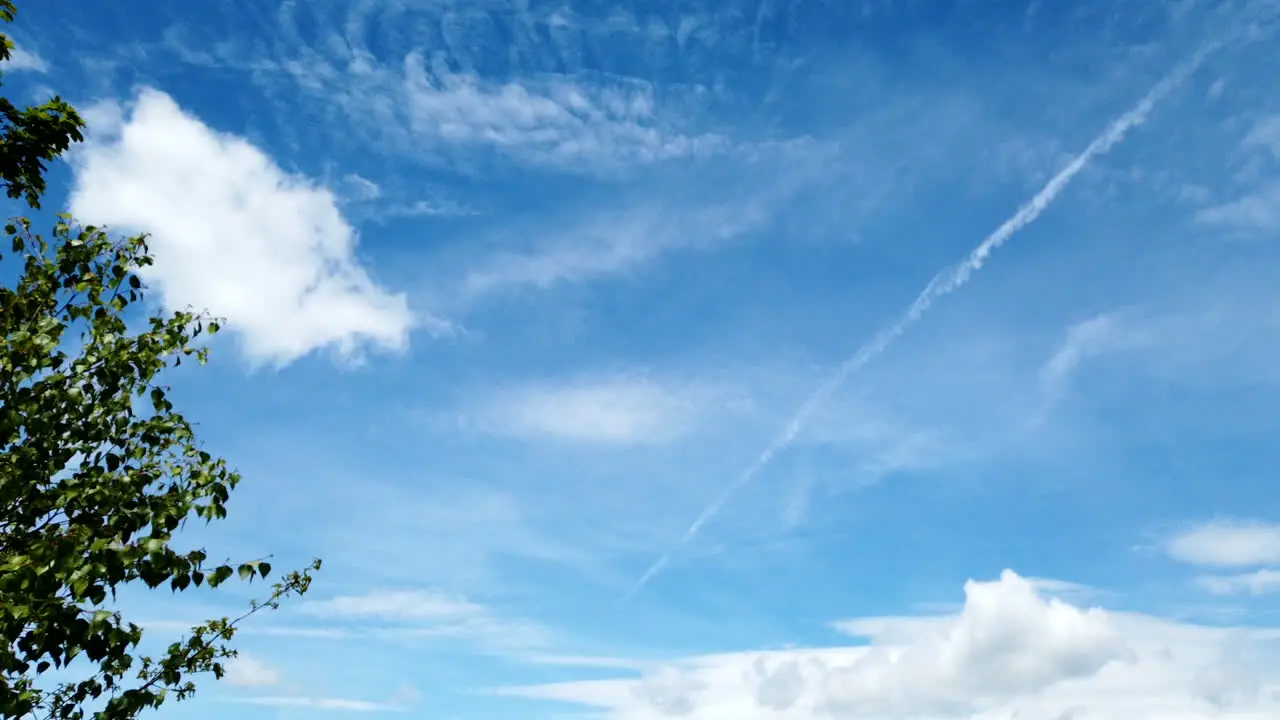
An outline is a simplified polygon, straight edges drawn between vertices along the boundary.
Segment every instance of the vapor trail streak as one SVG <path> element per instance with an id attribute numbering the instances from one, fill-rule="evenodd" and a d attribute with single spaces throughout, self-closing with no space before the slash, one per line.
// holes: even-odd
<path id="1" fill-rule="evenodd" d="M 736 493 L 791 444 L 813 415 L 844 383 L 850 375 L 878 356 L 922 317 L 936 301 L 962 287 L 985 265 L 990 255 L 1019 231 L 1037 219 L 1085 166 L 1096 157 L 1106 153 L 1124 138 L 1128 131 L 1145 121 L 1153 107 L 1198 68 L 1213 47 L 1203 50 L 1175 68 L 1155 85 L 1133 108 L 1118 117 L 1080 153 L 1014 214 L 989 235 L 959 264 L 935 277 L 896 322 L 881 331 L 848 358 L 804 401 L 781 431 L 746 470 L 724 488 L 688 528 L 677 545 L 657 559 L 639 579 L 629 594 L 633 595 L 664 570 L 676 552 L 688 544 Z"/>

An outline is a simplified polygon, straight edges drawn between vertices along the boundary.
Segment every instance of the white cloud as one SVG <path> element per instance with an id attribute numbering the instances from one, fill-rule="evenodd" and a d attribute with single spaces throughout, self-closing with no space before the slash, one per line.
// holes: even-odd
<path id="1" fill-rule="evenodd" d="M 1241 144 L 1246 148 L 1252 148 L 1265 150 L 1280 159 L 1280 115 L 1275 115 L 1258 120 L 1246 135 Z"/>
<path id="2" fill-rule="evenodd" d="M 998 581 L 989 583 L 970 582 L 965 585 L 966 603 L 960 615 L 937 632 L 928 634 L 903 647 L 874 647 L 850 665 L 828 669 L 825 703 L 835 714 L 900 716 L 959 713 L 985 700 L 1035 692 L 1067 679 L 1092 675 L 1112 661 L 1128 659 L 1130 653 L 1105 614 L 1095 609 L 1082 611 L 1061 601 L 1042 599 L 1031 583 L 1007 570 Z"/>
<path id="3" fill-rule="evenodd" d="M 8 71 L 27 71 L 43 73 L 48 71 L 48 65 L 40 56 L 33 51 L 23 49 L 15 46 L 11 49 L 8 61 L 3 65 L 2 69 Z"/>
<path id="4" fill-rule="evenodd" d="M 1244 233 L 1269 233 L 1280 229 L 1280 181 L 1273 172 L 1263 176 L 1246 194 L 1233 200 L 1203 208 L 1196 213 L 1195 218 L 1198 222 L 1217 228 Z M 1280 160 L 1280 115 L 1263 118 L 1255 122 L 1241 142 L 1241 148 L 1248 157 L 1255 158 L 1260 155 L 1271 160 Z"/>
<path id="5" fill-rule="evenodd" d="M 378 59 L 365 48 L 308 47 L 300 44 L 291 49 L 294 57 L 281 62 L 225 55 L 211 61 L 247 69 L 272 92 L 278 91 L 277 78 L 286 77 L 302 92 L 323 103 L 322 112 L 337 110 L 358 124 L 359 131 L 387 146 L 435 159 L 456 160 L 477 149 L 492 151 L 522 164 L 582 175 L 612 175 L 663 161 L 720 155 L 736 150 L 735 144 L 719 134 L 684 130 L 678 112 L 665 111 L 653 84 L 636 77 L 602 76 L 587 81 L 579 75 L 545 73 L 537 77 L 497 80 L 450 68 L 444 52 L 428 58 L 419 50 Z M 205 63 L 203 55 L 174 47 L 189 62 Z"/>
<path id="6" fill-rule="evenodd" d="M 1180 286 L 1177 293 L 1103 312 L 1069 327 L 1051 356 L 1040 368 L 1043 411 L 1063 399 L 1072 382 L 1090 365 L 1105 362 L 1134 379 L 1150 378 L 1182 386 L 1208 386 L 1273 384 L 1280 380 L 1274 360 L 1280 350 L 1277 333 L 1280 323 L 1274 315 L 1256 311 L 1277 301 L 1274 281 L 1251 270 L 1240 272 L 1238 266 L 1225 273 L 1208 272 L 1198 284 Z"/>
<path id="7" fill-rule="evenodd" d="M 333 347 L 349 357 L 366 347 L 396 350 L 407 346 L 413 319 L 404 296 L 381 289 L 355 259 L 356 235 L 337 208 L 333 193 L 282 170 L 262 151 L 240 138 L 215 131 L 181 109 L 167 94 L 147 88 L 127 107 L 109 104 L 90 109 L 92 134 L 73 157 L 76 176 L 69 209 L 82 222 L 150 233 L 155 263 L 144 275 L 158 289 L 166 307 L 205 309 L 228 320 L 228 329 L 238 333 L 244 354 L 253 361 L 286 364 L 320 348 Z"/>
<path id="8" fill-rule="evenodd" d="M 360 569 L 363 577 L 376 579 L 377 584 L 404 587 L 429 585 L 479 595 L 494 594 L 510 586 L 505 574 L 506 558 L 577 567 L 593 558 L 592 550 L 545 531 L 540 518 L 514 491 L 498 491 L 477 482 L 462 482 L 451 479 L 437 484 L 428 476 L 413 483 L 334 477 L 307 500 L 307 509 L 320 514 L 333 507 L 347 508 L 350 522 L 332 529 L 316 552 L 330 562 Z M 423 548 L 448 548 L 448 552 L 423 552 Z M 380 528 L 378 533 L 366 532 L 369 527 Z"/>
<path id="9" fill-rule="evenodd" d="M 1214 382 L 1226 383 L 1258 376 L 1249 366 L 1251 358 L 1262 355 L 1274 321 L 1257 316 L 1236 322 L 1246 308 L 1271 301 L 1267 290 L 1261 298 L 1252 280 L 1236 276 L 1226 283 L 1210 282 L 1179 294 L 1174 300 L 1115 308 L 1069 326 L 1055 350 L 1039 369 L 1039 383 L 1046 409 L 1063 399 L 1073 381 L 1088 365 L 1104 360 L 1120 361 L 1122 369 L 1133 376 L 1150 376 L 1181 383 Z"/>
<path id="10" fill-rule="evenodd" d="M 555 667 L 577 667 L 584 668 L 638 670 L 645 668 L 647 663 L 629 658 L 605 656 L 552 654 L 546 653 L 531 653 L 521 657 L 522 661 L 531 664 Z"/>
<path id="11" fill-rule="evenodd" d="M 618 375 L 534 383 L 497 390 L 483 400 L 475 412 L 474 424 L 479 429 L 525 439 L 608 444 L 647 444 L 674 439 L 694 430 L 697 418 L 716 397 L 709 388 L 639 376 Z"/>
<path id="12" fill-rule="evenodd" d="M 319 628 L 313 627 L 248 625 L 238 629 L 236 634 L 269 636 L 326 639 L 337 639 L 347 637 L 349 633 L 339 628 Z M 148 630 L 172 633 L 186 633 L 201 623 L 193 620 L 157 620 L 145 619 L 137 623 Z"/>
<path id="13" fill-rule="evenodd" d="M 466 251 L 458 252 L 449 266 L 440 265 L 436 271 L 432 301 L 447 314 L 462 314 L 484 304 L 585 283 L 627 276 L 678 253 L 705 252 L 761 236 L 773 227 L 790 201 L 830 173 L 830 156 L 816 150 L 816 145 L 796 142 L 783 151 L 742 165 L 743 171 L 721 181 L 680 182 L 676 187 L 639 191 L 599 208 L 577 204 L 549 215 L 528 215 L 484 231 Z M 481 214 L 476 210 L 439 197 L 390 205 L 384 214 L 454 216 Z"/>
<path id="14" fill-rule="evenodd" d="M 397 642 L 413 641 L 417 639 L 451 639 L 465 642 L 482 651 L 504 654 L 521 653 L 546 644 L 549 632 L 539 624 L 517 618 L 503 617 L 489 608 L 457 595 L 423 590 L 376 590 L 359 595 L 349 595 L 305 603 L 299 609 L 305 614 L 321 617 L 346 625 L 351 624 L 350 631 L 334 637 L 372 637 Z"/>
<path id="15" fill-rule="evenodd" d="M 552 632 L 537 622 L 516 618 L 505 618 L 489 612 L 437 624 L 395 628 L 380 628 L 374 635 L 392 642 L 414 642 L 418 640 L 426 640 L 437 646 L 443 641 L 450 640 L 471 651 L 492 654 L 512 658 L 522 658 L 552 644 Z"/>
<path id="16" fill-rule="evenodd" d="M 596 213 L 585 221 L 539 233 L 543 239 L 526 251 L 502 253 L 487 260 L 466 275 L 462 290 L 463 297 L 473 301 L 492 295 L 524 289 L 543 289 L 620 273 L 645 264 L 664 253 L 676 250 L 710 248 L 755 230 L 766 224 L 788 189 L 781 189 L 770 197 L 751 197 L 728 203 L 706 203 L 694 209 L 682 205 L 645 204 L 618 211 Z"/>
<path id="17" fill-rule="evenodd" d="M 1137 339 L 1133 337 L 1134 330 L 1116 313 L 1103 313 L 1070 326 L 1063 341 L 1041 368 L 1040 377 L 1042 388 L 1053 398 L 1061 393 L 1077 368 L 1089 359 L 1114 352 L 1136 344 Z"/>
<path id="18" fill-rule="evenodd" d="M 1234 567 L 1267 565 L 1280 563 L 1280 525 L 1253 520 L 1220 519 L 1208 522 L 1175 535 L 1167 542 L 1167 551 L 1175 559 L 1194 565 Z"/>
<path id="19" fill-rule="evenodd" d="M 845 628 L 870 637 L 870 645 L 706 656 L 677 661 L 645 677 L 563 683 L 503 690 L 514 695 L 575 703 L 601 709 L 603 717 L 621 720 L 654 720 L 676 716 L 696 720 L 829 720 L 833 718 L 916 718 L 934 720 L 1007 720 L 1011 718 L 1095 720 L 1249 718 L 1273 717 L 1280 708 L 1280 667 L 1269 673 L 1248 652 L 1266 633 L 1182 625 L 1146 616 L 1083 609 L 1039 595 L 1033 583 L 1007 571 L 996 581 L 966 583 L 966 604 L 956 615 L 870 619 L 843 623 Z"/>
<path id="20" fill-rule="evenodd" d="M 1280 228 L 1280 184 L 1270 184 L 1259 189 L 1255 192 L 1229 202 L 1202 209 L 1195 215 L 1198 221 L 1205 224 L 1232 230 L 1241 231 L 1270 232 Z"/>
<path id="21" fill-rule="evenodd" d="M 354 596 L 341 596 L 326 600 L 310 602 L 303 605 L 302 610 L 309 614 L 322 616 L 386 620 L 442 620 L 476 615 L 484 611 L 483 607 L 458 596 L 428 591 L 389 590 L 372 592 Z"/>
<path id="22" fill-rule="evenodd" d="M 248 704 L 280 708 L 296 708 L 312 710 L 350 712 L 383 712 L 404 710 L 399 706 L 378 701 L 338 698 L 296 696 L 273 696 L 237 699 L 237 702 Z"/>
<path id="23" fill-rule="evenodd" d="M 1216 595 L 1233 595 L 1244 594 L 1259 596 L 1280 592 L 1280 570 L 1268 569 L 1262 569 L 1253 572 L 1233 575 L 1209 575 L 1196 578 L 1196 583 L 1209 592 Z"/>
<path id="24" fill-rule="evenodd" d="M 235 698 L 230 700 L 240 703 L 279 708 L 295 708 L 309 710 L 366 713 L 406 711 L 418 701 L 420 696 L 417 690 L 409 686 L 404 686 L 386 700 L 369 700 L 301 695 Z"/>
<path id="25" fill-rule="evenodd" d="M 442 65 L 430 67 L 416 51 L 404 57 L 402 86 L 412 134 L 419 143 L 449 147 L 486 146 L 532 164 L 553 166 L 575 172 L 610 172 L 625 169 L 629 165 L 722 153 L 731 145 L 725 138 L 711 134 L 690 135 L 664 127 L 659 118 L 654 90 L 646 83 L 636 80 L 611 87 L 586 85 L 559 78 L 539 83 L 529 81 L 489 82 L 472 75 L 451 73 Z"/>
<path id="26" fill-rule="evenodd" d="M 225 667 L 226 673 L 224 678 L 227 683 L 233 686 L 248 688 L 274 687 L 281 684 L 282 677 L 279 671 L 256 658 L 241 652 L 239 655 L 228 662 Z"/>
<path id="27" fill-rule="evenodd" d="M 479 215 L 478 211 L 461 203 L 445 198 L 420 199 L 391 205 L 381 209 L 379 217 L 386 219 L 421 217 L 461 217 Z"/>
<path id="28" fill-rule="evenodd" d="M 434 196 L 410 200 L 388 197 L 397 193 L 388 193 L 376 182 L 358 174 L 348 173 L 341 178 L 337 184 L 342 202 L 360 206 L 360 219 L 378 223 L 384 223 L 393 219 L 409 217 L 455 217 L 477 215 L 477 211 L 454 200 Z"/>
<path id="29" fill-rule="evenodd" d="M 348 198 L 355 201 L 371 201 L 380 198 L 383 193 L 381 186 L 375 182 L 356 173 L 349 173 L 343 176 L 341 183 L 345 190 L 344 195 Z"/>
<path id="30" fill-rule="evenodd" d="M 428 52 L 420 46 L 382 47 L 377 55 L 349 33 L 341 43 L 306 43 L 288 11 L 280 13 L 282 44 L 270 58 L 246 52 L 216 38 L 204 43 L 183 33 L 167 32 L 163 46 L 183 62 L 233 68 L 248 72 L 267 94 L 282 103 L 282 79 L 316 104 L 312 107 L 329 122 L 341 119 L 346 138 L 358 137 L 384 150 L 475 169 L 479 150 L 523 165 L 588 176 L 616 176 L 661 162 L 752 153 L 771 143 L 738 142 L 715 132 L 698 131 L 689 120 L 709 89 L 701 87 L 658 86 L 644 78 L 566 68 L 514 77 L 487 77 L 453 52 L 461 48 L 434 48 Z"/>

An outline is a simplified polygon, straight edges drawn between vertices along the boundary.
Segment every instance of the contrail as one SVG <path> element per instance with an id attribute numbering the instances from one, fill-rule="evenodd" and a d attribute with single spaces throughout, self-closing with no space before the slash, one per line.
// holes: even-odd
<path id="1" fill-rule="evenodd" d="M 633 595 L 664 570 L 676 552 L 688 544 L 737 492 L 792 443 L 814 414 L 844 383 L 850 374 L 860 369 L 883 352 L 915 323 L 940 299 L 964 286 L 986 263 L 991 254 L 1018 232 L 1038 218 L 1074 178 L 1092 159 L 1107 152 L 1123 139 L 1129 130 L 1142 123 L 1156 104 L 1198 68 L 1216 44 L 1202 50 L 1174 69 L 1150 89 L 1134 107 L 1114 120 L 1111 124 L 1014 214 L 989 235 L 959 264 L 935 277 L 896 322 L 881 331 L 843 362 L 803 403 L 781 431 L 749 467 L 724 489 L 690 526 L 675 547 L 658 558 L 639 579 L 628 595 Z"/>

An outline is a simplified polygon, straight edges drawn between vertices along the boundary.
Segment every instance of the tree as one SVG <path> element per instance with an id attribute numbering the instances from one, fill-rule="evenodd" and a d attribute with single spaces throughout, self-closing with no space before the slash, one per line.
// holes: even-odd
<path id="1" fill-rule="evenodd" d="M 31 221 L 18 217 L 4 228 L 8 240 L 0 250 L 0 267 L 20 269 L 12 286 L 0 286 L 0 718 L 128 720 L 172 697 L 183 699 L 195 691 L 195 676 L 223 676 L 223 662 L 236 654 L 229 644 L 240 621 L 264 608 L 276 608 L 284 598 L 305 593 L 320 562 L 282 577 L 264 601 L 252 603 L 242 616 L 207 622 L 154 658 L 139 653 L 143 630 L 111 607 L 118 588 L 138 583 L 179 592 L 203 586 L 216 587 L 233 578 L 251 581 L 272 572 L 267 562 L 209 564 L 206 551 L 176 549 L 173 535 L 190 520 L 212 521 L 225 517 L 228 498 L 240 477 L 201 447 L 190 424 L 174 408 L 158 376 L 187 358 L 203 362 L 208 349 L 197 344 L 219 326 L 206 315 L 188 312 L 152 316 L 132 332 L 124 315 L 141 300 L 144 288 L 137 271 L 151 264 L 145 236 L 112 239 L 102 228 L 76 226 L 69 217 L 60 216 L 48 238 L 33 232 Z M 11 197 L 38 208 L 47 164 L 81 138 L 82 121 L 71 106 L 56 98 L 41 106 L 20 109 L 0 97 L 0 179 Z M 16 13 L 11 0 L 0 0 L 0 18 L 10 22 Z M 7 56 L 12 44 L 0 34 L 0 55 Z"/>
<path id="2" fill-rule="evenodd" d="M 46 188 L 44 174 L 48 163 L 66 151 L 72 143 L 82 141 L 83 122 L 72 106 L 56 96 L 43 104 L 19 109 L 8 98 L 0 97 L 0 181 L 10 198 L 23 198 L 34 208 L 40 208 L 39 199 Z M 0 20 L 11 22 L 15 19 L 16 9 L 12 0 L 0 0 Z M 14 45 L 8 37 L 0 32 L 0 61 L 9 61 Z"/>

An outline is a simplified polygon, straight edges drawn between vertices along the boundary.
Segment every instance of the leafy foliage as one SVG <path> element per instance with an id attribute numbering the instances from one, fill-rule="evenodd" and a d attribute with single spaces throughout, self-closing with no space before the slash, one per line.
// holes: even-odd
<path id="1" fill-rule="evenodd" d="M 228 644 L 241 620 L 292 595 L 306 593 L 319 562 L 281 578 L 265 601 L 252 603 L 244 615 L 205 622 L 155 658 L 138 654 L 144 631 L 111 608 L 119 587 L 139 583 L 178 592 L 201 586 L 216 587 L 235 577 L 250 581 L 270 575 L 268 562 L 210 564 L 205 550 L 178 551 L 173 538 L 189 519 L 221 520 L 239 476 L 200 447 L 191 425 L 174 408 L 158 375 L 188 358 L 203 363 L 208 349 L 197 344 L 219 326 L 209 318 L 189 311 L 153 317 L 132 333 L 125 320 L 126 311 L 140 301 L 143 287 L 137 272 L 152 263 L 144 236 L 115 240 L 98 227 L 80 227 L 61 215 L 48 239 L 32 231 L 30 221 L 20 218 L 6 226 L 0 264 L 21 269 L 12 287 L 0 287 L 0 718 L 129 720 L 173 696 L 181 700 L 195 691 L 194 675 L 223 676 L 225 660 L 236 655 Z M 0 179 L 10 194 L 37 208 L 46 164 L 80 138 L 81 121 L 72 108 L 56 98 L 43 106 L 18 110 L 0 97 Z M 13 20 L 11 0 L 0 0 L 0 19 Z M 0 53 L 7 56 L 11 43 L 0 34 Z"/>
<path id="2" fill-rule="evenodd" d="M 72 143 L 81 141 L 84 123 L 73 107 L 57 95 L 43 104 L 18 109 L 8 98 L 0 97 L 0 183 L 10 198 L 23 199 L 34 208 L 40 208 L 39 200 L 46 188 L 44 174 L 48 163 L 66 151 Z M 11 23 L 17 13 L 12 0 L 0 0 L 0 20 Z M 14 46 L 7 36 L 0 33 L 0 61 L 8 61 Z"/>

